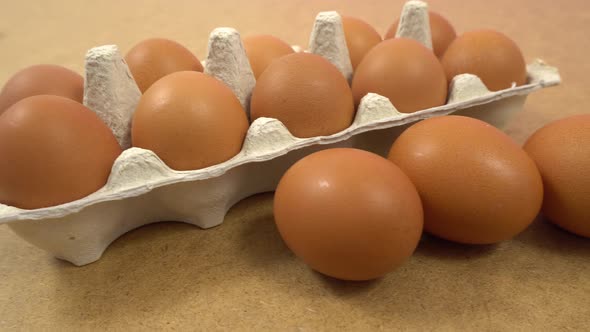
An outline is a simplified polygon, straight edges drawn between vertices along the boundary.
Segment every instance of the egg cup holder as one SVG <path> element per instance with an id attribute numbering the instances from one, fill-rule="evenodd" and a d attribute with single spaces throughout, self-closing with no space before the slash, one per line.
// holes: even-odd
<path id="1" fill-rule="evenodd" d="M 112 130 L 122 147 L 127 149 L 115 161 L 107 184 L 96 192 L 79 200 L 56 206 L 32 210 L 26 210 L 0 204 L 0 224 L 6 224 L 23 239 L 59 258 L 79 266 L 95 262 L 113 241 L 125 233 L 140 226 L 159 221 L 182 221 L 207 229 L 221 224 L 227 211 L 237 202 L 256 193 L 273 191 L 286 170 L 296 161 L 313 152 L 334 147 L 354 147 L 385 155 L 394 140 L 408 125 L 420 120 L 453 113 L 478 118 L 501 129 L 513 113 L 522 109 L 529 92 L 561 83 L 558 71 L 538 60 L 527 66 L 528 84 L 494 92 L 489 91 L 478 77 L 470 74 L 457 75 L 452 81 L 447 104 L 409 114 L 399 113 L 387 98 L 373 93 L 367 94 L 360 103 L 353 124 L 348 128 L 333 135 L 298 139 L 277 119 L 260 118 L 251 123 L 241 151 L 233 158 L 220 164 L 193 171 L 176 171 L 169 168 L 151 151 L 130 146 L 131 118 L 141 94 L 126 64 L 115 45 L 92 48 L 86 55 L 84 104 L 99 115 Z M 204 72 L 221 80 L 233 90 L 248 113 L 250 97 L 255 81 L 238 32 L 230 28 L 217 28 L 210 34 Z M 350 82 L 352 70 L 340 16 L 335 12 L 323 12 L 317 15 L 307 51 L 323 56 L 336 66 Z M 408 1 L 404 7 L 396 36 L 415 39 L 432 49 L 427 7 L 422 1 Z"/>

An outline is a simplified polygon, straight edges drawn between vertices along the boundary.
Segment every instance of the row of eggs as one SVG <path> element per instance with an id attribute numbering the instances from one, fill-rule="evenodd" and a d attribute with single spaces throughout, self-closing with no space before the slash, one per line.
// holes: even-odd
<path id="1" fill-rule="evenodd" d="M 493 244 L 510 239 L 526 229 L 541 212 L 551 222 L 573 233 L 590 239 L 590 113 L 562 119 L 549 124 L 533 134 L 522 148 L 503 132 L 480 120 L 459 116 L 446 116 L 430 118 L 410 126 L 394 142 L 386 158 L 361 150 L 345 148 L 323 150 L 305 157 L 293 165 L 281 179 L 274 196 L 274 216 L 278 231 L 289 248 L 313 269 L 336 278 L 348 280 L 366 280 L 380 277 L 400 266 L 411 256 L 418 245 L 423 231 L 444 239 L 464 244 Z"/>
<path id="2" fill-rule="evenodd" d="M 139 43 L 128 52 L 125 59 L 142 93 L 132 120 L 132 145 L 154 151 L 170 168 L 177 170 L 194 170 L 214 165 L 230 159 L 240 151 L 251 120 L 261 117 L 278 118 L 296 138 L 331 135 L 350 126 L 360 99 L 369 92 L 375 92 L 389 98 L 399 111 L 407 113 L 445 104 L 447 96 L 447 80 L 460 73 L 469 72 L 477 74 L 493 89 L 507 88 L 514 82 L 523 84 L 526 70 L 520 51 L 512 41 L 497 32 L 487 31 L 472 32 L 455 39 L 454 30 L 446 20 L 436 13 L 430 16 L 434 42 L 434 52 L 413 40 L 394 38 L 383 41 L 371 26 L 355 18 L 343 18 L 343 25 L 355 73 L 351 85 L 329 61 L 320 56 L 307 53 L 295 53 L 289 45 L 272 36 L 255 36 L 244 39 L 244 46 L 257 80 L 251 99 L 249 119 L 234 93 L 220 81 L 201 72 L 203 68 L 199 60 L 184 46 L 168 39 L 150 39 Z M 80 75 L 62 67 L 47 65 L 38 65 L 22 70 L 9 79 L 0 94 L 0 152 L 5 161 L 0 170 L 0 203 L 27 209 L 53 206 L 81 198 L 99 189 L 106 183 L 112 164 L 121 151 L 110 131 L 100 119 L 80 103 L 83 95 L 83 80 Z M 510 73 L 503 75 L 498 86 L 498 75 L 513 62 L 517 64 L 519 74 Z M 443 55 L 441 63 L 435 54 Z"/>

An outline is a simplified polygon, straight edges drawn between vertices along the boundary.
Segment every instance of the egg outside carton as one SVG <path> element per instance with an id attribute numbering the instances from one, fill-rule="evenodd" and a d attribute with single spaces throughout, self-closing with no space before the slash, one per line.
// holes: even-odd
<path id="1" fill-rule="evenodd" d="M 122 147 L 127 148 L 114 163 L 111 174 L 106 185 L 96 192 L 82 199 L 57 206 L 32 210 L 25 210 L 0 204 L 0 224 L 5 223 L 17 234 L 30 243 L 78 266 L 91 263 L 99 259 L 110 243 L 128 231 L 150 223 L 170 220 L 186 222 L 204 228 L 210 228 L 221 224 L 227 211 L 237 202 L 256 193 L 273 191 L 284 172 L 296 161 L 313 152 L 334 147 L 354 147 L 385 155 L 394 139 L 411 123 L 428 118 L 453 113 L 479 118 L 501 129 L 510 115 L 522 109 L 527 95 L 533 91 L 561 83 L 558 71 L 538 60 L 527 66 L 528 84 L 494 92 L 489 91 L 479 78 L 470 74 L 459 75 L 452 80 L 447 104 L 409 114 L 399 113 L 387 98 L 373 93 L 367 94 L 361 101 L 352 126 L 334 135 L 306 138 L 295 138 L 278 119 L 258 118 L 249 127 L 241 152 L 231 159 L 220 164 L 194 171 L 176 171 L 169 168 L 151 151 L 130 146 L 131 118 L 141 94 L 128 68 L 115 45 L 92 48 L 87 54 L 86 61 L 84 104 L 98 114 L 112 130 Z M 249 100 L 255 81 L 238 32 L 230 28 L 218 28 L 211 32 L 204 72 L 221 80 L 231 88 L 249 115 Z M 323 12 L 317 15 L 310 40 L 309 52 L 323 56 L 336 66 L 350 82 L 352 70 L 340 17 L 336 12 Z M 397 36 L 415 39 L 432 49 L 427 7 L 422 1 L 408 1 L 403 9 Z"/>

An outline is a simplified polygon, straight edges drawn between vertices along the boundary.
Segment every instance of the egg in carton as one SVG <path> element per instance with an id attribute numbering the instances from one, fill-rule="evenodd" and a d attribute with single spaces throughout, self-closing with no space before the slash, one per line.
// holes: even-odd
<path id="1" fill-rule="evenodd" d="M 0 204 L 0 224 L 6 224 L 23 239 L 59 258 L 79 266 L 95 262 L 113 241 L 125 233 L 140 226 L 159 221 L 182 221 L 207 229 L 221 224 L 227 211 L 237 202 L 251 195 L 274 190 L 285 171 L 300 158 L 319 150 L 336 147 L 354 147 L 385 155 L 394 139 L 410 124 L 423 119 L 452 113 L 474 117 L 501 128 L 513 113 L 521 110 L 529 92 L 560 83 L 558 71 L 538 60 L 527 66 L 528 84 L 494 92 L 489 91 L 479 78 L 470 74 L 457 75 L 451 82 L 447 104 L 408 114 L 398 112 L 388 98 L 372 93 L 367 94 L 361 101 L 351 127 L 333 135 L 298 139 L 277 119 L 257 118 L 249 128 L 241 151 L 233 158 L 220 164 L 193 171 L 178 171 L 170 169 L 152 151 L 131 147 L 131 119 L 141 94 L 128 68 L 115 45 L 92 48 L 86 55 L 84 104 L 99 115 L 112 130 L 121 146 L 126 149 L 115 162 L 106 185 L 96 192 L 79 200 L 56 206 L 32 210 L 25 210 Z M 217 28 L 210 34 L 207 57 L 204 63 L 205 71 L 231 87 L 246 111 L 255 81 L 238 32 L 230 28 Z M 350 82 L 353 72 L 344 35 L 341 18 L 337 12 L 321 12 L 316 18 L 307 52 L 323 56 L 336 66 Z M 432 50 L 427 5 L 421 1 L 408 1 L 404 6 L 396 36 L 415 39 Z"/>

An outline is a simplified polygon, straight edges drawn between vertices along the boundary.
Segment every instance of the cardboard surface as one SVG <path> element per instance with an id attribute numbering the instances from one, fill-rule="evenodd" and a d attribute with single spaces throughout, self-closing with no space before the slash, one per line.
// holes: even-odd
<path id="1" fill-rule="evenodd" d="M 347 283 L 329 279 L 311 271 L 286 248 L 277 234 L 272 217 L 272 194 L 263 194 L 244 200 L 231 209 L 223 225 L 207 231 L 179 223 L 159 223 L 133 231 L 116 240 L 99 262 L 78 269 L 24 242 L 5 227 L 0 227 L 0 329 L 108 329 L 291 330 L 422 330 L 426 329 L 499 330 L 585 330 L 590 324 L 590 241 L 561 231 L 541 219 L 515 239 L 495 246 L 462 246 L 425 236 L 414 256 L 398 270 L 375 282 Z M 298 1 L 282 2 L 254 0 L 246 3 L 219 0 L 207 5 L 196 2 L 119 1 L 81 2 L 70 0 L 55 3 L 40 1 L 11 2 L 2 0 L 0 18 L 0 83 L 19 68 L 36 63 L 58 63 L 81 71 L 86 50 L 95 45 L 117 43 L 123 52 L 142 38 L 157 36 L 171 37 L 192 48 L 201 60 L 205 54 L 209 32 L 217 26 L 233 26 L 243 33 L 272 33 L 293 44 L 306 45 L 316 13 L 324 9 L 364 18 L 382 33 L 399 14 L 403 1 Z M 590 27 L 590 5 L 584 0 L 561 2 L 547 0 L 507 1 L 430 1 L 431 8 L 444 14 L 459 32 L 482 27 L 499 29 L 517 41 L 528 62 L 537 56 L 560 69 L 563 85 L 531 94 L 523 112 L 514 118 L 507 132 L 520 142 L 549 120 L 590 111 L 590 67 L 586 34 Z"/>

